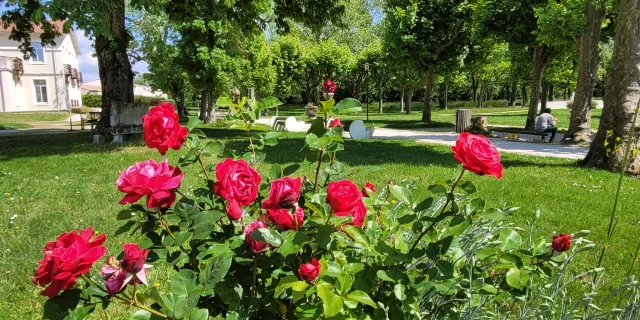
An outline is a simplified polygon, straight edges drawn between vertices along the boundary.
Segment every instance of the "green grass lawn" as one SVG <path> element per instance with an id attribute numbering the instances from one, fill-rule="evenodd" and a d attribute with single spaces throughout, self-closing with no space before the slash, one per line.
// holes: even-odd
<path id="1" fill-rule="evenodd" d="M 0 216 L 5 226 L 0 231 L 0 268 L 3 272 L 0 283 L 4 295 L 0 303 L 0 319 L 39 319 L 45 299 L 38 294 L 41 289 L 30 283 L 36 263 L 42 256 L 41 250 L 45 243 L 63 232 L 92 225 L 95 229 L 108 235 L 106 244 L 110 254 L 118 254 L 123 243 L 133 239 L 128 235 L 113 236 L 121 223 L 116 220 L 117 213 L 125 207 L 118 204 L 123 195 L 116 190 L 115 182 L 120 172 L 135 162 L 151 158 L 160 161 L 163 157 L 154 150 L 146 148 L 140 141 L 120 145 L 93 145 L 90 133 L 64 135 L 0 137 Z M 578 167 L 574 161 L 503 154 L 504 177 L 501 181 L 490 177 L 469 176 L 490 206 L 506 204 L 522 208 L 510 219 L 522 227 L 535 209 L 540 209 L 542 214 L 536 233 L 550 237 L 552 231 L 572 233 L 585 229 L 594 230 L 590 238 L 599 244 L 604 239 L 618 176 L 606 171 Z M 360 184 L 369 181 L 381 185 L 391 180 L 419 179 L 422 186 L 419 193 L 427 197 L 427 185 L 437 180 L 451 178 L 460 170 L 448 147 L 424 145 L 408 141 L 371 140 L 357 141 L 346 140 L 345 151 L 339 153 L 338 159 L 353 167 L 376 166 L 381 170 L 356 175 L 353 179 Z M 604 284 L 606 288 L 619 284 L 629 268 L 633 251 L 639 239 L 640 180 L 626 178 L 615 234 L 604 263 L 607 269 Z M 272 164 L 286 164 L 300 161 L 306 154 L 298 152 L 304 143 L 301 134 L 283 137 L 277 147 L 267 147 L 267 159 L 257 169 L 265 175 Z M 243 150 L 246 146 L 243 133 L 221 129 L 203 128 L 207 135 L 226 141 L 229 148 Z M 202 184 L 199 166 L 185 167 L 185 177 L 181 189 L 188 193 Z M 128 319 L 133 310 L 125 306 L 120 306 L 105 313 L 92 315 L 91 319 Z M 576 270 L 591 268 L 597 263 L 598 250 L 584 254 L 575 266 Z M 149 273 L 150 283 L 157 283 L 164 266 L 157 266 Z M 168 151 L 169 162 L 175 164 L 182 152 Z M 314 166 L 303 166 L 297 174 L 311 176 Z M 640 268 L 636 268 L 634 274 L 640 274 Z M 586 293 L 592 289 L 584 286 Z"/>
<path id="2" fill-rule="evenodd" d="M 67 119 L 70 115 L 69 113 L 53 113 L 55 112 L 47 113 L 41 112 L 39 113 L 26 112 L 22 113 L 0 113 L 0 130 L 21 129 L 27 128 L 31 128 L 33 126 L 29 123 L 37 122 L 60 121 Z"/>
<path id="3" fill-rule="evenodd" d="M 472 102 L 452 102 L 448 110 L 438 109 L 437 104 L 433 103 L 432 123 L 426 124 L 421 122 L 421 112 L 423 105 L 421 101 L 412 103 L 412 113 L 408 115 L 400 112 L 399 103 L 383 103 L 383 114 L 378 113 L 378 104 L 370 104 L 368 126 L 405 129 L 445 127 L 452 127 L 455 123 L 455 113 L 457 108 L 470 108 L 473 115 L 486 115 L 489 126 L 496 125 L 502 125 L 520 127 L 524 127 L 528 110 L 526 107 L 506 107 L 506 101 L 500 100 L 489 104 L 484 108 L 476 108 Z M 294 116 L 301 120 L 305 119 L 304 110 L 302 106 L 287 105 L 280 108 L 278 116 Z M 569 127 L 570 109 L 557 109 L 552 112 L 558 119 L 558 128 L 565 129 Z M 366 120 L 366 111 L 357 114 L 341 115 L 341 119 L 347 122 L 359 119 Z M 592 128 L 597 130 L 602 111 L 600 108 L 592 111 Z M 276 111 L 272 111 L 269 115 L 274 115 Z"/>

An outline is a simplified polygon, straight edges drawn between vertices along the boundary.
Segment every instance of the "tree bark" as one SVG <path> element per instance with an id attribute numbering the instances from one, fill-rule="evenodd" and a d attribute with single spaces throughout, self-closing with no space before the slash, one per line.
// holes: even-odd
<path id="1" fill-rule="evenodd" d="M 445 110 L 447 110 L 448 106 L 448 98 L 447 94 L 448 90 L 448 85 L 446 81 L 446 79 L 444 82 L 439 85 L 439 92 L 438 96 L 439 108 Z"/>
<path id="2" fill-rule="evenodd" d="M 133 79 L 134 77 L 127 53 L 130 37 L 125 28 L 125 4 L 123 0 L 119 0 L 112 3 L 109 10 L 102 15 L 101 18 L 105 25 L 110 27 L 111 35 L 111 39 L 103 35 L 97 36 L 95 40 L 95 47 L 98 63 L 102 94 L 102 106 L 101 117 L 96 127 L 97 131 L 107 131 L 110 127 L 111 108 L 113 104 L 125 104 L 134 102 L 133 85 Z"/>
<path id="3" fill-rule="evenodd" d="M 184 116 L 188 116 L 188 112 L 186 108 L 185 107 L 185 94 L 184 90 L 181 90 L 177 97 L 177 107 L 179 114 Z"/>
<path id="4" fill-rule="evenodd" d="M 215 106 L 215 102 L 213 98 L 213 92 L 210 90 L 208 90 L 207 95 L 207 116 L 204 122 L 205 123 L 212 123 L 216 121 Z"/>
<path id="5" fill-rule="evenodd" d="M 434 84 L 435 75 L 435 71 L 433 66 L 427 71 L 425 97 L 423 110 L 422 117 L 422 122 L 426 123 L 430 123 L 432 121 L 431 108 L 431 101 Z"/>
<path id="6" fill-rule="evenodd" d="M 199 119 L 204 122 L 207 118 L 207 102 L 208 98 L 207 93 L 206 91 L 202 91 L 201 96 L 200 104 L 199 108 L 200 110 Z"/>
<path id="7" fill-rule="evenodd" d="M 547 100 L 548 96 L 549 86 L 548 82 L 544 81 L 543 80 L 541 91 L 541 100 L 540 104 L 541 106 L 538 115 L 542 114 L 547 107 Z"/>
<path id="8" fill-rule="evenodd" d="M 382 75 L 381 74 L 379 81 L 378 93 L 379 95 L 379 113 L 383 113 L 383 94 L 382 90 L 383 84 L 383 80 L 384 76 Z"/>
<path id="9" fill-rule="evenodd" d="M 405 112 L 405 87 L 401 88 L 400 99 L 401 99 L 400 104 L 401 108 L 400 112 L 402 113 Z"/>
<path id="10" fill-rule="evenodd" d="M 485 96 L 486 84 L 484 80 L 481 80 L 480 83 L 480 92 L 479 96 L 478 103 L 479 108 L 483 108 L 484 103 L 485 99 Z"/>
<path id="11" fill-rule="evenodd" d="M 567 137 L 571 137 L 572 142 L 581 144 L 591 142 L 591 106 L 594 88 L 597 76 L 597 71 L 600 60 L 600 49 L 598 45 L 600 38 L 602 22 L 605 16 L 606 8 L 595 8 L 590 1 L 586 1 L 587 21 L 585 29 L 580 38 L 579 47 L 578 77 L 576 90 L 572 107 L 570 121 L 569 129 L 566 134 Z"/>
<path id="12" fill-rule="evenodd" d="M 535 126 L 536 116 L 538 109 L 538 105 L 540 97 L 540 93 L 542 80 L 542 76 L 548 62 L 547 56 L 548 54 L 548 47 L 541 45 L 535 45 L 533 52 L 533 74 L 531 86 L 531 96 L 525 129 L 529 130 L 533 130 Z"/>
<path id="13" fill-rule="evenodd" d="M 640 96 L 640 72 L 639 68 L 640 62 L 640 0 L 621 0 L 618 18 L 613 53 L 606 86 L 604 101 L 604 107 L 598 131 L 583 164 L 590 166 L 597 166 L 606 167 L 614 172 L 622 170 L 622 163 L 634 116 Z M 631 152 L 628 165 L 624 170 L 628 173 L 634 175 L 640 174 L 640 159 L 637 152 Z M 638 130 L 636 130 L 633 139 L 632 150 L 638 150 Z"/>
<path id="14" fill-rule="evenodd" d="M 514 107 L 516 102 L 517 96 L 518 87 L 516 82 L 514 82 L 511 87 L 510 95 L 508 104 L 510 107 Z"/>
<path id="15" fill-rule="evenodd" d="M 410 114 L 412 110 L 412 98 L 414 93 L 414 89 L 412 88 L 411 88 L 407 90 L 407 99 L 406 108 L 406 114 Z"/>
<path id="16" fill-rule="evenodd" d="M 548 88 L 548 101 L 552 102 L 553 100 L 554 102 L 554 85 L 551 83 L 549 83 Z"/>
<path id="17" fill-rule="evenodd" d="M 472 90 L 473 102 L 476 102 L 477 100 L 477 94 L 478 82 L 475 75 L 473 73 L 472 76 Z"/>
<path id="18" fill-rule="evenodd" d="M 527 101 L 527 89 L 526 85 L 523 84 L 522 89 L 521 87 L 522 95 L 522 106 L 525 106 Z"/>

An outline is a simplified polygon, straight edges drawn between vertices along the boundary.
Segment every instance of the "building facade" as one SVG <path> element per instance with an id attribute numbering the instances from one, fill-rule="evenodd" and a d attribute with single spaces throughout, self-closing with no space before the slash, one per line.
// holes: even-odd
<path id="1" fill-rule="evenodd" d="M 67 111 L 72 108 L 82 106 L 81 94 L 82 74 L 79 70 L 78 55 L 82 54 L 74 30 L 67 34 L 62 34 L 55 39 L 55 45 L 43 47 L 39 38 L 42 31 L 39 26 L 34 26 L 34 32 L 31 36 L 31 43 L 35 50 L 35 56 L 26 60 L 18 47 L 19 43 L 9 39 L 10 32 L 13 27 L 3 28 L 0 23 L 0 112 L 49 111 Z M 62 31 L 63 21 L 52 22 L 58 30 Z"/>

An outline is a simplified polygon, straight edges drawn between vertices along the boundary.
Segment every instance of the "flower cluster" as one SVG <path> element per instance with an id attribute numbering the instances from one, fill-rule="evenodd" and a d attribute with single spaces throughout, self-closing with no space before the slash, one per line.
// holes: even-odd
<path id="1" fill-rule="evenodd" d="M 123 247 L 124 255 L 123 259 L 119 261 L 113 256 L 107 257 L 107 263 L 100 269 L 105 282 L 106 289 L 108 294 L 112 295 L 123 291 L 128 284 L 138 281 L 147 285 L 146 275 L 149 269 L 153 266 L 145 263 L 149 252 L 148 248 L 143 250 L 136 244 L 125 244 Z"/>

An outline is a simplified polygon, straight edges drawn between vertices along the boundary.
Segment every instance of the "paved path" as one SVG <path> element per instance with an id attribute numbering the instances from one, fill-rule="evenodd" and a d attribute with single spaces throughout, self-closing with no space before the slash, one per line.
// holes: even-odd
<path id="1" fill-rule="evenodd" d="M 490 138 L 493 144 L 501 151 L 527 155 L 573 159 L 579 160 L 584 158 L 588 152 L 588 148 L 558 144 L 530 142 L 514 141 L 503 138 Z M 376 128 L 374 134 L 374 138 L 385 139 L 391 139 L 412 140 L 420 143 L 450 145 L 454 145 L 459 135 L 452 131 L 416 130 L 407 130 L 380 128 Z"/>

